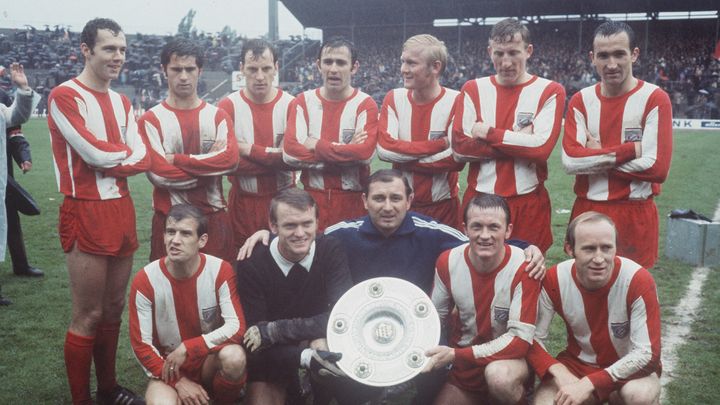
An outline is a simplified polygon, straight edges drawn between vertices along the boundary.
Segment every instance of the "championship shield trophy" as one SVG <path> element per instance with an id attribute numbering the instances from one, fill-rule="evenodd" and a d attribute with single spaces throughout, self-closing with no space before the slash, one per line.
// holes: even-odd
<path id="1" fill-rule="evenodd" d="M 345 293 L 337 302 L 330 315 L 327 330 L 327 342 L 330 351 L 342 353 L 342 358 L 337 363 L 338 367 L 355 381 L 371 386 L 382 387 L 400 384 L 412 378 L 422 371 L 427 361 L 425 351 L 439 344 L 441 327 L 438 314 L 430 299 L 421 289 L 409 282 L 397 278 L 379 277 L 359 283 Z"/>

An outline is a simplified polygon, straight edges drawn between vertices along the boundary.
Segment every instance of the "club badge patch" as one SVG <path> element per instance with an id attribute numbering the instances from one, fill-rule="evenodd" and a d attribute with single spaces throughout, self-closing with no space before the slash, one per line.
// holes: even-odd
<path id="1" fill-rule="evenodd" d="M 283 145 L 284 133 L 279 133 L 277 134 L 276 135 L 276 142 L 275 147 L 280 147 Z"/>
<path id="2" fill-rule="evenodd" d="M 523 128 L 528 126 L 531 125 L 534 117 L 534 113 L 530 112 L 518 112 L 516 120 L 516 124 L 519 128 Z"/>
<path id="3" fill-rule="evenodd" d="M 624 138 L 625 142 L 636 142 L 641 141 L 643 136 L 642 129 L 643 128 L 625 128 L 624 131 Z"/>
<path id="4" fill-rule="evenodd" d="M 211 307 L 202 309 L 201 330 L 206 333 L 215 329 L 220 326 L 220 321 L 221 319 L 220 314 L 220 310 L 219 306 L 215 306 Z"/>
<path id="5" fill-rule="evenodd" d="M 615 338 L 622 339 L 627 337 L 629 333 L 630 322 L 628 321 L 624 321 L 626 322 L 615 323 L 611 323 L 611 327 L 613 335 Z"/>
<path id="6" fill-rule="evenodd" d="M 355 133 L 355 128 L 351 128 L 349 129 L 343 129 L 342 132 L 342 142 L 345 144 L 349 144 L 353 137 Z"/>
<path id="7" fill-rule="evenodd" d="M 444 131 L 430 131 L 429 135 L 429 139 L 432 140 L 436 140 L 446 136 L 446 132 Z"/>
<path id="8" fill-rule="evenodd" d="M 509 318 L 509 308 L 498 307 L 494 307 L 494 320 L 505 323 L 508 322 Z"/>

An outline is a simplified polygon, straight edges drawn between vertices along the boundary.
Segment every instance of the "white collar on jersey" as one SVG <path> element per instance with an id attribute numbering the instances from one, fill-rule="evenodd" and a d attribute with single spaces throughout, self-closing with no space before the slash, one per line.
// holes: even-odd
<path id="1" fill-rule="evenodd" d="M 280 252 L 278 246 L 279 238 L 275 237 L 270 243 L 269 249 L 274 260 L 285 276 L 289 274 L 290 270 L 296 263 L 292 262 L 284 258 Z M 309 272 L 314 258 L 316 244 L 314 240 L 311 244 L 309 253 L 300 261 L 297 263 Z"/>

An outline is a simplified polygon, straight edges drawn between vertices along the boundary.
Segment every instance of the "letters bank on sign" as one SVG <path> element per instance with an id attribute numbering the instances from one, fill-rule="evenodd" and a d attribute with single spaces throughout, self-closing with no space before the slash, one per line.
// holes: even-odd
<path id="1" fill-rule="evenodd" d="M 673 118 L 672 123 L 673 129 L 684 129 L 707 130 L 713 130 L 720 131 L 720 120 L 702 119 L 693 119 Z"/>

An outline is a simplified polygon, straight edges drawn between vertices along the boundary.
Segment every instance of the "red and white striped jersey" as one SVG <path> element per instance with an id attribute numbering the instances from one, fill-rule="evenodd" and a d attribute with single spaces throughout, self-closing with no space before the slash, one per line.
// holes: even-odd
<path id="1" fill-rule="evenodd" d="M 588 87 L 575 94 L 569 104 L 562 144 L 563 148 L 562 161 L 567 173 L 577 175 L 574 190 L 578 197 L 598 201 L 637 199 L 646 199 L 660 193 L 661 184 L 667 176 L 670 166 L 672 150 L 672 108 L 668 94 L 655 85 L 639 80 L 637 86 L 624 95 L 610 98 L 602 96 L 600 84 Z M 585 148 L 589 136 L 600 142 L 601 149 Z M 636 159 L 634 144 L 637 140 L 641 142 L 642 155 Z"/>
<path id="2" fill-rule="evenodd" d="M 76 79 L 72 79 L 54 88 L 48 97 L 48 123 L 53 154 L 54 165 L 59 191 L 66 196 L 89 200 L 104 200 L 120 198 L 129 195 L 126 177 L 148 170 L 151 162 L 145 146 L 139 134 L 131 104 L 125 96 L 111 90 L 105 93 L 92 90 Z"/>
<path id="3" fill-rule="evenodd" d="M 165 257 L 148 264 L 136 274 L 131 285 L 129 300 L 129 324 L 131 344 L 137 359 L 150 377 L 160 378 L 165 357 L 184 342 L 188 352 L 188 361 L 199 359 L 215 347 L 227 342 L 240 343 L 246 328 L 244 316 L 236 287 L 233 269 L 230 264 L 210 255 L 200 254 L 201 260 L 198 271 L 190 278 L 180 280 L 173 277 L 169 272 L 165 264 Z"/>
<path id="4" fill-rule="evenodd" d="M 137 121 L 141 132 L 150 147 L 151 165 L 148 177 L 155 187 L 153 194 L 153 208 L 166 215 L 172 205 L 183 203 L 192 204 L 206 213 L 222 210 L 226 206 L 222 189 L 222 176 L 235 170 L 239 156 L 237 144 L 232 123 L 226 112 L 203 101 L 196 109 L 176 109 L 163 102 L 149 110 Z M 169 163 L 166 158 L 166 154 L 174 154 L 174 163 Z"/>
<path id="5" fill-rule="evenodd" d="M 247 98 L 242 91 L 234 92 L 219 102 L 218 107 L 224 110 L 232 117 L 234 125 L 234 131 L 238 141 L 252 145 L 250 155 L 246 157 L 241 157 L 236 171 L 228 177 L 234 188 L 239 194 L 264 195 L 271 195 L 294 184 L 295 180 L 294 172 L 282 161 L 282 142 L 286 131 L 288 106 L 294 97 L 278 88 L 277 96 L 270 102 L 263 104 L 258 104 Z"/>
<path id="6" fill-rule="evenodd" d="M 369 176 L 370 162 L 374 154 L 377 138 L 378 109 L 376 104 L 370 96 L 356 89 L 348 99 L 340 101 L 333 101 L 322 98 L 319 88 L 301 93 L 290 105 L 287 131 L 283 145 L 283 158 L 285 162 L 294 167 L 302 168 L 301 181 L 306 189 L 361 191 Z M 362 144 L 348 144 L 358 128 L 367 131 L 367 138 Z M 310 151 L 303 145 L 309 136 L 318 139 L 315 151 Z"/>
<path id="7" fill-rule="evenodd" d="M 540 291 L 540 282 L 531 278 L 525 270 L 526 265 L 524 251 L 511 245 L 505 245 L 505 257 L 497 269 L 488 273 L 481 273 L 475 270 L 469 258 L 469 245 L 467 243 L 443 252 L 437 261 L 435 279 L 432 294 L 432 300 L 441 318 L 441 324 L 446 325 L 449 314 L 457 306 L 460 331 L 450 336 L 450 345 L 456 348 L 456 361 L 467 364 L 484 365 L 496 360 L 523 358 L 532 343 L 535 329 L 538 296 Z"/>
<path id="8" fill-rule="evenodd" d="M 553 315 L 556 311 L 565 321 L 567 332 L 567 353 L 586 364 L 604 369 L 588 376 L 601 398 L 607 398 L 608 393 L 618 388 L 617 383 L 659 372 L 661 368 L 661 330 L 659 306 L 655 283 L 649 272 L 638 264 L 626 258 L 616 257 L 614 261 L 614 269 L 608 284 L 600 289 L 592 291 L 586 289 L 579 283 L 574 260 L 565 261 L 550 269 L 545 277 L 539 303 L 536 339 L 528 355 L 528 360 L 541 378 L 545 375 L 549 367 L 559 362 L 549 355 L 542 345 L 542 341 L 547 337 Z"/>
<path id="9" fill-rule="evenodd" d="M 497 83 L 494 75 L 469 81 L 464 84 L 456 101 L 452 138 L 452 150 L 457 161 L 471 161 L 468 176 L 468 188 L 483 193 L 490 193 L 508 197 L 527 194 L 533 191 L 548 178 L 547 160 L 559 137 L 565 100 L 565 90 L 560 84 L 534 75 L 527 83 L 515 86 L 503 86 Z M 484 122 L 491 127 L 486 142 L 472 138 L 471 129 L 476 122 Z M 524 122 L 532 126 L 531 133 L 521 132 Z"/>
<path id="10" fill-rule="evenodd" d="M 446 145 L 444 138 L 450 136 L 449 130 L 452 124 L 453 110 L 457 91 L 441 87 L 441 92 L 431 103 L 419 104 L 413 101 L 412 92 L 404 88 L 400 88 L 389 91 L 384 99 L 380 114 L 379 122 L 377 151 L 380 159 L 393 163 L 393 167 L 401 171 L 413 188 L 415 202 L 425 204 L 452 198 L 458 196 L 458 171 L 462 170 L 464 164 L 456 162 L 452 155 L 452 149 Z"/>

